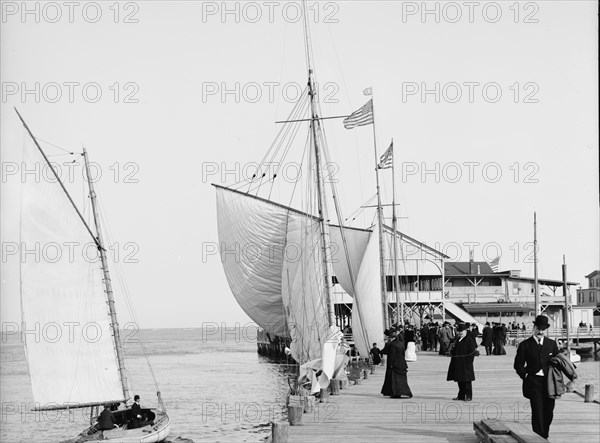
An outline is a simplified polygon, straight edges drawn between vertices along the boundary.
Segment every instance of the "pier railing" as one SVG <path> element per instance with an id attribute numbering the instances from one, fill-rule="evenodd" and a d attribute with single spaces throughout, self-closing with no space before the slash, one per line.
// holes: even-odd
<path id="1" fill-rule="evenodd" d="M 594 341 L 600 339 L 600 327 L 588 328 L 590 327 L 574 327 L 569 329 L 569 333 L 571 341 Z M 532 330 L 529 329 L 524 331 L 520 330 L 509 330 L 507 333 L 508 338 L 516 340 L 517 343 L 522 340 L 527 338 L 532 335 Z M 549 328 L 547 332 L 547 336 L 553 339 L 560 340 L 566 340 L 567 334 L 567 328 Z"/>

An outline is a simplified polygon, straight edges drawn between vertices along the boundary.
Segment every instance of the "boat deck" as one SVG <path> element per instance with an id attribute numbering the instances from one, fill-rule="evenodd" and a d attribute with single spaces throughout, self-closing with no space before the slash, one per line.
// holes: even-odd
<path id="1" fill-rule="evenodd" d="M 328 403 L 318 404 L 314 411 L 304 414 L 302 426 L 289 426 L 289 443 L 342 441 L 346 443 L 371 441 L 376 442 L 387 441 L 416 443 L 421 442 L 446 442 L 478 443 L 472 423 L 486 418 L 522 422 L 530 428 L 530 410 L 529 401 L 521 396 L 521 381 L 512 368 L 516 349 L 512 346 L 506 346 L 507 356 L 480 356 L 475 359 L 475 377 L 472 402 L 452 401 L 458 391 L 456 382 L 446 382 L 446 373 L 450 359 L 433 352 L 418 352 L 418 362 L 409 362 L 408 382 L 413 393 L 413 399 L 391 399 L 380 394 L 385 368 L 381 365 L 368 379 L 341 391 L 339 396 L 331 396 Z M 590 441 L 600 441 L 600 406 L 596 403 L 586 403 L 578 394 L 570 393 L 557 400 L 549 438 L 550 442 Z"/>

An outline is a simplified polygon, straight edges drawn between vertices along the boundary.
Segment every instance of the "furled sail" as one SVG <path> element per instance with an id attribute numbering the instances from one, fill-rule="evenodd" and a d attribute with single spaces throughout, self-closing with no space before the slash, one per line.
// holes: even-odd
<path id="1" fill-rule="evenodd" d="M 28 139 L 24 147 L 24 163 L 28 171 L 37 171 L 41 174 L 28 174 L 22 185 L 21 220 L 21 295 L 23 332 L 33 394 L 37 409 L 58 408 L 68 405 L 75 407 L 84 405 L 124 401 L 123 392 L 103 285 L 99 254 L 92 238 L 32 141 Z"/>
<path id="2" fill-rule="evenodd" d="M 374 229 L 370 236 L 361 264 L 356 281 L 356 291 L 355 300 L 352 307 L 352 328 L 354 332 L 354 339 L 357 350 L 363 356 L 368 356 L 372 343 L 382 344 L 384 328 L 381 293 L 379 237 L 378 229 Z"/>
<path id="3" fill-rule="evenodd" d="M 288 319 L 288 326 L 292 340 L 290 346 L 292 357 L 301 364 L 321 357 L 323 344 L 326 340 L 329 327 L 324 289 L 325 285 L 324 278 L 322 249 L 320 243 L 321 231 L 319 223 L 314 217 L 304 216 L 293 214 L 288 225 L 286 256 L 283 265 L 283 280 L 282 289 L 283 301 Z"/>

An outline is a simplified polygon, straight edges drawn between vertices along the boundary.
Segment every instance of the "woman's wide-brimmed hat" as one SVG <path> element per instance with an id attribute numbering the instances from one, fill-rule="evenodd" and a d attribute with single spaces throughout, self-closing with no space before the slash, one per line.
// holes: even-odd
<path id="1" fill-rule="evenodd" d="M 548 317 L 544 315 L 538 315 L 535 320 L 534 324 L 538 329 L 543 330 L 547 329 L 550 326 L 548 321 Z"/>

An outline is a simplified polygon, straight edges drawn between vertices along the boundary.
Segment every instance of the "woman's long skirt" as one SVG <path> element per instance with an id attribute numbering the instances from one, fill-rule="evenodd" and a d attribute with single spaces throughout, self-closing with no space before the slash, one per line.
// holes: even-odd
<path id="1" fill-rule="evenodd" d="M 381 392 L 384 396 L 398 397 L 403 396 L 409 398 L 413 396 L 407 381 L 407 371 L 400 372 L 397 370 L 389 367 L 386 371 L 384 382 Z"/>

